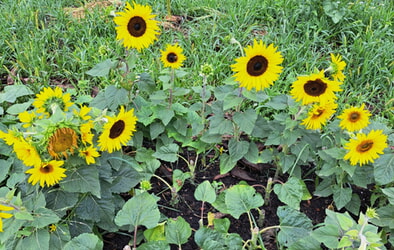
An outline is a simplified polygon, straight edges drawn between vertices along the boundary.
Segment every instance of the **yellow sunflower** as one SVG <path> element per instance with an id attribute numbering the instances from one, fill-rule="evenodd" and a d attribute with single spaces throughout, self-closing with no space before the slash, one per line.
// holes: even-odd
<path id="1" fill-rule="evenodd" d="M 59 161 L 53 160 L 48 162 L 44 162 L 39 166 L 37 166 L 27 170 L 26 173 L 31 175 L 27 181 L 33 185 L 35 185 L 38 181 L 40 185 L 40 186 L 44 188 L 45 184 L 49 187 L 54 185 L 58 183 L 66 176 L 64 173 L 67 169 L 61 167 L 64 163 L 64 161 Z"/>
<path id="2" fill-rule="evenodd" d="M 13 148 L 16 155 L 26 166 L 37 166 L 41 164 L 41 158 L 36 148 L 32 145 L 26 141 L 22 139 L 21 139 L 14 142 Z"/>
<path id="3" fill-rule="evenodd" d="M 337 107 L 337 103 L 329 102 L 322 105 L 318 104 L 315 104 L 308 113 L 308 117 L 303 120 L 301 124 L 306 126 L 305 127 L 308 129 L 316 130 L 317 129 L 321 129 L 322 126 L 326 124 L 327 120 L 335 113 Z"/>
<path id="4" fill-rule="evenodd" d="M 334 92 L 342 91 L 341 87 L 340 89 L 341 82 L 335 81 L 330 80 L 324 77 L 324 71 L 320 71 L 319 73 L 314 73 L 308 76 L 298 76 L 296 81 L 292 83 L 292 88 L 290 93 L 296 101 L 302 101 L 303 106 L 304 105 L 316 102 L 321 103 L 333 102 L 337 97 Z"/>
<path id="5" fill-rule="evenodd" d="M 134 108 L 127 112 L 125 112 L 123 105 L 119 113 L 116 117 L 111 117 L 107 116 L 108 122 L 103 126 L 103 131 L 98 140 L 98 145 L 102 151 L 107 151 L 111 153 L 116 150 L 121 150 L 121 145 L 125 145 L 131 138 L 133 134 L 136 130 L 136 126 L 137 118 L 134 114 Z"/>
<path id="6" fill-rule="evenodd" d="M 283 58 L 280 52 L 277 52 L 277 48 L 271 44 L 267 47 L 262 41 L 258 42 L 259 41 L 254 40 L 253 46 L 249 46 L 244 49 L 246 55 L 242 57 L 235 59 L 237 63 L 231 65 L 233 72 L 235 72 L 234 76 L 236 81 L 240 82 L 240 87 L 244 87 L 248 90 L 254 88 L 258 91 L 262 90 L 272 85 L 274 81 L 278 79 L 283 67 L 279 66 L 282 62 Z"/>
<path id="7" fill-rule="evenodd" d="M 363 105 L 360 107 L 351 107 L 347 109 L 345 109 L 341 115 L 337 117 L 341 120 L 339 126 L 343 129 L 345 129 L 351 132 L 357 131 L 362 129 L 368 126 L 369 122 L 369 118 L 371 115 L 369 111 L 365 109 L 365 104 L 361 104 Z"/>
<path id="8" fill-rule="evenodd" d="M 80 156 L 85 159 L 87 164 L 94 164 L 95 162 L 95 158 L 99 157 L 100 155 L 96 148 L 92 146 L 90 146 L 88 147 L 80 150 L 79 153 Z"/>
<path id="9" fill-rule="evenodd" d="M 92 119 L 90 118 L 92 117 L 87 114 L 91 111 L 91 108 L 84 105 L 80 108 L 79 112 L 76 110 L 75 109 L 73 110 L 75 115 L 79 117 L 83 120 L 87 120 Z"/>
<path id="10" fill-rule="evenodd" d="M 328 70 L 329 71 L 331 72 L 331 75 L 335 81 L 338 81 L 343 82 L 345 78 L 345 76 L 343 73 L 344 68 L 345 70 L 346 64 L 343 60 L 342 62 L 342 56 L 340 55 L 335 56 L 335 55 L 331 53 L 330 55 L 331 57 L 331 62 L 330 66 Z"/>
<path id="11" fill-rule="evenodd" d="M 26 128 L 30 127 L 32 126 L 34 122 L 36 117 L 37 117 L 35 113 L 33 112 L 32 112 L 25 111 L 18 114 L 19 119 L 23 124 L 24 122 L 23 127 Z"/>
<path id="12" fill-rule="evenodd" d="M 372 162 L 380 156 L 377 154 L 383 154 L 383 150 L 388 146 L 386 142 L 388 137 L 382 133 L 382 130 L 372 130 L 367 134 L 361 133 L 356 135 L 358 136 L 354 139 L 352 139 L 343 147 L 349 151 L 344 157 L 345 160 L 350 160 L 351 165 L 355 165 L 358 163 L 362 165 Z"/>
<path id="13" fill-rule="evenodd" d="M 13 216 L 12 214 L 1 212 L 4 211 L 10 211 L 15 209 L 12 207 L 7 206 L 0 204 L 0 232 L 3 232 L 3 224 L 2 219 L 4 218 L 6 218 L 4 219 L 9 218 Z"/>
<path id="14" fill-rule="evenodd" d="M 151 14 L 152 10 L 150 6 L 146 6 L 137 4 L 133 1 L 133 7 L 126 1 L 125 11 L 116 13 L 118 15 L 114 19 L 115 24 L 117 25 L 116 29 L 117 35 L 116 39 L 123 41 L 123 46 L 128 49 L 133 48 L 137 49 L 139 51 L 144 48 L 146 48 L 156 40 L 158 35 L 160 34 L 160 30 L 158 24 L 159 22 L 153 19 L 156 15 Z"/>
<path id="15" fill-rule="evenodd" d="M 36 95 L 36 99 L 34 100 L 33 104 L 37 109 L 37 113 L 43 113 L 49 116 L 49 115 L 53 113 L 53 105 L 57 105 L 60 109 L 64 111 L 68 111 L 68 108 L 74 104 L 70 101 L 71 97 L 69 93 L 63 94 L 61 88 L 57 87 L 53 89 L 49 87 L 45 87 L 40 93 Z"/>
<path id="16" fill-rule="evenodd" d="M 173 45 L 167 44 L 165 51 L 161 50 L 161 60 L 164 65 L 164 67 L 170 67 L 176 69 L 181 67 L 183 63 L 183 62 L 186 58 L 183 54 L 183 50 L 177 43 Z"/>
<path id="17" fill-rule="evenodd" d="M 88 144 L 86 143 L 92 144 L 94 135 L 91 131 L 93 128 L 93 121 L 89 121 L 89 122 L 82 124 L 80 127 L 81 136 L 81 140 L 84 145 Z"/>
<path id="18" fill-rule="evenodd" d="M 19 136 L 18 138 L 17 132 L 16 132 L 12 130 L 8 130 L 8 132 L 6 133 L 0 130 L 0 139 L 3 139 L 7 145 L 13 145 L 14 143 L 19 141 Z"/>
<path id="19" fill-rule="evenodd" d="M 68 154 L 72 154 L 74 153 L 74 149 L 79 147 L 78 146 L 77 144 L 78 136 L 74 129 L 68 128 L 58 128 L 50 137 L 48 141 L 48 151 L 50 155 L 56 159 L 59 159 L 63 155 L 66 159 L 68 156 Z"/>

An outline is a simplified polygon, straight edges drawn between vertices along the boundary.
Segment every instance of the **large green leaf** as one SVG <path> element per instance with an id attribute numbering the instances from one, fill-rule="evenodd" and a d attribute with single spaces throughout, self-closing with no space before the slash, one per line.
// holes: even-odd
<path id="1" fill-rule="evenodd" d="M 130 190 L 134 187 L 140 182 L 141 178 L 140 174 L 130 165 L 128 164 L 122 164 L 119 170 L 113 172 L 113 176 L 112 177 L 114 178 L 111 187 L 111 192 L 116 193 L 128 192 Z"/>
<path id="2" fill-rule="evenodd" d="M 298 240 L 309 235 L 312 230 L 313 226 L 311 220 L 304 214 L 295 209 L 285 206 L 280 206 L 277 210 L 277 214 L 279 218 L 280 222 L 280 230 L 278 234 L 278 241 L 284 246 L 289 246 Z"/>
<path id="3" fill-rule="evenodd" d="M 252 209 L 257 208 L 263 205 L 264 201 L 262 197 L 259 193 L 256 193 L 256 190 L 252 187 L 246 184 L 238 184 L 233 186 L 226 191 L 225 198 L 225 202 L 227 206 L 228 211 L 230 215 L 237 219 L 239 218 L 241 214 L 249 212 Z"/>
<path id="4" fill-rule="evenodd" d="M 108 108 L 115 111 L 120 105 L 124 105 L 127 103 L 128 99 L 128 91 L 123 88 L 117 88 L 117 87 L 113 85 L 108 85 L 105 90 L 99 92 L 99 94 L 94 98 L 90 104 L 90 106 L 95 107 L 99 109 L 103 109 Z"/>
<path id="5" fill-rule="evenodd" d="M 40 229 L 33 231 L 30 235 L 25 237 L 21 237 L 16 246 L 15 249 L 20 249 L 33 250 L 38 249 L 43 250 L 50 249 L 49 246 L 49 241 L 50 237 L 49 232 L 46 227 L 45 229 Z"/>
<path id="6" fill-rule="evenodd" d="M 1 182 L 6 178 L 9 173 L 9 170 L 12 164 L 12 162 L 10 158 L 8 160 L 0 159 L 0 167 L 1 165 L 0 172 L 0 182 Z"/>
<path id="7" fill-rule="evenodd" d="M 66 192 L 62 190 L 58 189 L 59 190 L 53 190 L 46 195 L 47 203 L 47 208 L 51 209 L 55 212 L 60 216 L 64 216 L 67 212 L 68 209 L 72 207 L 77 203 L 79 194 L 78 193 L 74 193 Z"/>
<path id="8" fill-rule="evenodd" d="M 394 205 L 394 187 L 389 187 L 391 188 L 386 188 L 382 189 L 382 192 L 386 195 L 388 199 L 390 204 Z"/>
<path id="9" fill-rule="evenodd" d="M 98 171 L 96 167 L 90 166 L 81 166 L 72 171 L 67 173 L 67 177 L 60 182 L 60 186 L 67 192 L 73 192 L 86 193 L 90 192 L 94 195 L 100 198 L 101 195 Z"/>
<path id="10" fill-rule="evenodd" d="M 91 76 L 98 77 L 107 76 L 109 73 L 110 69 L 114 68 L 116 65 L 116 61 L 113 61 L 109 59 L 106 59 L 106 60 L 97 64 L 91 69 L 85 73 Z"/>
<path id="11" fill-rule="evenodd" d="M 249 142 L 245 141 L 238 141 L 233 138 L 229 140 L 228 149 L 229 147 L 229 154 L 231 158 L 233 161 L 237 161 L 241 159 L 248 151 L 249 147 Z"/>
<path id="12" fill-rule="evenodd" d="M 2 92 L 1 94 L 0 92 L 0 103 L 5 102 L 14 103 L 18 97 L 24 96 L 26 95 L 30 95 L 35 94 L 25 85 L 8 85 L 10 86 L 5 86 Z"/>
<path id="13" fill-rule="evenodd" d="M 165 227 L 165 234 L 167 242 L 171 244 L 175 244 L 180 245 L 186 243 L 191 235 L 191 229 L 190 225 L 186 222 L 184 218 L 183 218 L 179 216 L 177 218 L 173 219 L 170 218 L 167 222 L 166 226 Z"/>
<path id="14" fill-rule="evenodd" d="M 246 111 L 242 113 L 240 112 L 235 113 L 233 117 L 234 122 L 239 126 L 239 128 L 247 134 L 251 134 L 255 126 L 255 125 L 257 118 L 257 114 L 255 110 L 253 109 L 247 109 Z"/>
<path id="15" fill-rule="evenodd" d="M 96 235 L 89 233 L 84 233 L 74 238 L 64 246 L 63 250 L 74 250 L 78 249 L 91 250 L 99 250 L 103 249 L 103 243 Z"/>
<path id="16" fill-rule="evenodd" d="M 178 160 L 178 153 L 179 147 L 178 145 L 174 143 L 170 143 L 170 144 L 162 146 L 153 154 L 153 156 L 165 161 L 170 162 L 174 162 Z"/>
<path id="17" fill-rule="evenodd" d="M 300 203 L 303 197 L 303 191 L 304 189 L 302 184 L 298 178 L 294 177 L 290 177 L 287 181 L 286 183 L 280 184 L 275 184 L 274 187 L 274 191 L 277 196 L 278 196 L 279 200 L 283 202 L 292 208 L 297 209 L 297 211 L 300 207 Z"/>
<path id="18" fill-rule="evenodd" d="M 232 170 L 235 166 L 237 162 L 238 161 L 233 160 L 230 155 L 226 154 L 228 153 L 224 153 L 219 156 L 219 162 L 220 174 L 224 174 Z"/>
<path id="19" fill-rule="evenodd" d="M 352 189 L 350 188 L 344 188 L 336 186 L 334 186 L 333 189 L 333 199 L 338 210 L 339 209 L 343 208 L 351 199 L 352 197 Z"/>
<path id="20" fill-rule="evenodd" d="M 149 229 L 155 227 L 158 223 L 160 219 L 160 212 L 157 206 L 156 200 L 153 196 L 146 192 L 144 192 L 130 199 L 124 204 L 122 209 L 118 212 L 115 218 L 115 223 L 119 226 L 130 225 L 130 231 L 133 231 L 135 226 L 139 226 L 142 225 Z"/>
<path id="21" fill-rule="evenodd" d="M 39 208 L 34 211 L 34 221 L 32 221 L 30 225 L 37 228 L 41 228 L 47 226 L 51 224 L 54 224 L 60 221 L 60 218 L 50 209 L 49 209 L 42 207 L 43 208 Z"/>
<path id="22" fill-rule="evenodd" d="M 212 203 L 216 200 L 216 195 L 215 190 L 212 186 L 208 180 L 207 180 L 199 184 L 194 193 L 194 196 L 196 200 Z"/>
<path id="23" fill-rule="evenodd" d="M 380 157 L 380 158 L 375 161 L 374 168 L 374 176 L 377 183 L 381 185 L 385 185 L 393 181 L 394 179 L 394 154 L 385 154 L 381 156 Z"/>

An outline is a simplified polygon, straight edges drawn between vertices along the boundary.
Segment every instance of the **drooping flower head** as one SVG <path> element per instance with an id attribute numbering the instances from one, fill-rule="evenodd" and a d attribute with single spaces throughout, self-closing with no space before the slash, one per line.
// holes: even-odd
<path id="1" fill-rule="evenodd" d="M 0 204 L 0 232 L 3 232 L 3 224 L 2 220 L 4 217 L 4 219 L 12 217 L 14 215 L 7 213 L 2 212 L 4 211 L 9 211 L 14 210 L 14 208 L 9 206 L 7 206 Z"/>
<path id="2" fill-rule="evenodd" d="M 331 63 L 329 69 L 329 70 L 331 73 L 332 78 L 336 81 L 338 81 L 343 82 L 345 78 L 343 71 L 345 69 L 346 65 L 347 64 L 343 61 L 342 60 L 342 56 L 340 55 L 335 56 L 335 55 L 331 53 L 330 55 L 331 57 Z"/>
<path id="3" fill-rule="evenodd" d="M 268 87 L 273 84 L 273 82 L 277 80 L 283 68 L 279 66 L 283 60 L 281 53 L 277 51 L 277 48 L 272 45 L 266 46 L 262 41 L 258 42 L 259 41 L 254 40 L 253 46 L 249 46 L 244 49 L 245 53 L 245 56 L 235 59 L 236 63 L 231 66 L 234 73 L 235 80 L 239 82 L 240 87 L 245 87 L 248 91 L 254 88 L 258 91 L 262 90 Z"/>
<path id="4" fill-rule="evenodd" d="M 183 61 L 187 58 L 183 55 L 183 50 L 177 43 L 173 45 L 169 44 L 167 45 L 165 51 L 161 50 L 161 60 L 165 68 L 166 67 L 170 67 L 175 69 L 179 68 L 183 65 Z"/>
<path id="5" fill-rule="evenodd" d="M 123 44 L 127 49 L 134 48 L 139 51 L 144 48 L 146 48 L 156 40 L 158 35 L 160 34 L 160 30 L 158 24 L 159 22 L 153 19 L 156 15 L 151 14 L 152 10 L 150 6 L 145 5 L 140 5 L 133 2 L 133 7 L 126 1 L 125 11 L 116 13 L 117 15 L 114 19 L 115 24 L 117 25 L 116 29 L 117 35 L 117 40 L 121 40 Z"/>
<path id="6" fill-rule="evenodd" d="M 375 159 L 379 158 L 379 154 L 383 154 L 383 150 L 387 147 L 387 136 L 383 134 L 383 130 L 372 130 L 367 134 L 361 133 L 356 135 L 358 136 L 354 139 L 350 139 L 348 143 L 343 147 L 349 151 L 344 157 L 345 160 L 350 160 L 351 165 L 355 165 L 358 163 L 362 165 L 369 163 L 373 163 Z"/>
<path id="7" fill-rule="evenodd" d="M 116 117 L 112 117 L 108 116 L 106 117 L 108 121 L 103 127 L 103 131 L 98 140 L 98 145 L 102 151 L 107 151 L 110 153 L 117 150 L 120 150 L 122 145 L 126 145 L 126 144 L 131 138 L 133 134 L 136 130 L 136 126 L 137 118 L 134 114 L 134 109 L 128 110 L 130 111 L 125 112 L 124 107 L 122 106 L 119 113 Z"/>
<path id="8" fill-rule="evenodd" d="M 49 138 L 48 143 L 48 152 L 54 159 L 58 159 L 62 157 L 62 156 L 66 158 L 67 158 L 69 154 L 73 154 L 74 153 L 74 149 L 78 148 L 77 139 L 78 141 L 78 136 L 76 132 L 76 131 L 71 128 L 65 128 L 67 127 L 63 128 L 59 128 L 56 130 L 54 132 Z"/>
<path id="9" fill-rule="evenodd" d="M 27 170 L 26 173 L 31 175 L 27 181 L 33 185 L 34 185 L 39 182 L 40 186 L 43 187 L 46 185 L 48 187 L 52 186 L 58 183 L 65 177 L 66 177 L 65 173 L 66 169 L 61 167 L 64 163 L 64 161 L 59 161 L 54 160 L 47 162 L 43 162 L 40 166 L 36 166 Z"/>
<path id="10" fill-rule="evenodd" d="M 303 120 L 301 124 L 306 126 L 305 127 L 308 129 L 316 130 L 317 129 L 321 129 L 322 126 L 325 125 L 329 118 L 335 113 L 337 106 L 337 104 L 332 102 L 327 102 L 327 103 L 320 105 L 322 104 L 315 104 L 308 113 L 308 117 Z"/>
<path id="11" fill-rule="evenodd" d="M 36 98 L 33 103 L 33 106 L 35 106 L 37 110 L 37 113 L 42 113 L 48 116 L 52 115 L 54 105 L 57 105 L 60 109 L 64 111 L 68 111 L 68 108 L 74 104 L 70 101 L 71 99 L 70 95 L 69 93 L 63 94 L 62 89 L 58 87 L 54 89 L 53 89 L 49 87 L 45 87 L 41 92 L 36 95 Z"/>
<path id="12" fill-rule="evenodd" d="M 361 104 L 363 105 L 360 107 L 351 107 L 347 109 L 345 109 L 341 115 L 337 117 L 341 120 L 339 126 L 343 129 L 345 129 L 350 132 L 352 132 L 360 130 L 368 126 L 369 122 L 369 118 L 371 115 L 369 111 L 365 109 L 365 104 Z"/>
<path id="13" fill-rule="evenodd" d="M 306 76 L 298 76 L 296 81 L 292 83 L 292 88 L 290 93 L 293 98 L 297 101 L 301 101 L 303 105 L 304 105 L 316 102 L 323 104 L 323 103 L 332 102 L 337 99 L 335 92 L 342 91 L 341 87 L 340 89 L 341 82 L 329 80 L 324 75 L 324 71 L 320 71 L 319 73 L 314 73 L 310 75 Z"/>

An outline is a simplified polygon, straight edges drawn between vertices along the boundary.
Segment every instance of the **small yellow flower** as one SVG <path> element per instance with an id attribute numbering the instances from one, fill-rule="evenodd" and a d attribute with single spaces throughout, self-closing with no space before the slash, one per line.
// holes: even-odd
<path id="1" fill-rule="evenodd" d="M 79 151 L 79 155 L 86 160 L 86 162 L 88 165 L 93 164 L 95 164 L 95 158 L 99 157 L 100 155 L 96 148 L 92 146 L 89 146 L 89 147 L 82 149 Z"/>
<path id="2" fill-rule="evenodd" d="M 308 117 L 303 120 L 301 124 L 306 126 L 307 129 L 313 129 L 311 130 L 321 129 L 322 126 L 325 125 L 329 118 L 335 113 L 337 107 L 337 103 L 329 102 L 322 105 L 320 104 L 315 104 L 308 113 Z"/>
<path id="3" fill-rule="evenodd" d="M 55 232 L 57 230 L 57 226 L 54 224 L 50 224 L 49 227 L 49 231 L 51 232 Z"/>
<path id="4" fill-rule="evenodd" d="M 33 124 L 35 120 L 35 118 L 37 118 L 36 114 L 32 112 L 25 111 L 23 112 L 18 114 L 19 119 L 22 123 L 26 123 L 22 125 L 25 128 L 31 127 Z"/>
<path id="5" fill-rule="evenodd" d="M 345 78 L 345 76 L 343 73 L 344 68 L 345 70 L 346 64 L 343 60 L 342 62 L 342 56 L 340 55 L 335 56 L 335 55 L 331 53 L 330 55 L 331 57 L 331 64 L 329 70 L 330 71 L 332 72 L 331 75 L 335 81 L 338 81 L 343 82 Z"/>
<path id="6" fill-rule="evenodd" d="M 12 217 L 13 215 L 8 213 L 0 212 L 0 232 L 3 232 L 3 224 L 2 220 L 3 218 L 6 219 Z M 10 211 L 15 209 L 12 207 L 7 206 L 0 204 L 0 211 Z"/>
<path id="7" fill-rule="evenodd" d="M 81 136 L 81 140 L 84 145 L 88 144 L 92 144 L 93 143 L 93 139 L 94 135 L 91 131 L 92 130 L 94 125 L 93 126 L 93 121 L 89 121 L 89 122 L 82 124 L 81 124 L 80 128 Z"/>
<path id="8" fill-rule="evenodd" d="M 337 118 L 341 119 L 339 126 L 343 129 L 345 129 L 351 132 L 357 131 L 362 129 L 368 126 L 369 122 L 369 118 L 371 115 L 369 111 L 365 109 L 365 104 L 361 104 L 363 105 L 360 107 L 352 107 L 344 110 L 343 113 Z"/>
<path id="9" fill-rule="evenodd" d="M 161 50 L 161 60 L 165 68 L 166 67 L 170 67 L 176 69 L 181 67 L 183 63 L 183 62 L 186 58 L 183 54 L 183 50 L 177 43 L 173 45 L 167 44 L 165 51 Z"/>
<path id="10" fill-rule="evenodd" d="M 358 136 L 354 139 L 352 139 L 343 147 L 348 150 L 348 153 L 344 156 L 344 160 L 350 160 L 351 165 L 356 165 L 358 162 L 361 166 L 368 163 L 373 163 L 375 159 L 379 158 L 379 154 L 383 154 L 383 150 L 388 146 L 386 142 L 387 140 L 387 136 L 383 134 L 383 130 L 372 130 L 367 134 L 361 133 L 356 135 Z"/>
<path id="11" fill-rule="evenodd" d="M 82 106 L 81 107 L 79 112 L 75 110 L 74 109 L 74 114 L 75 114 L 81 118 L 83 120 L 87 120 L 91 119 L 91 115 L 90 117 L 88 114 L 91 110 L 91 108 L 84 105 Z"/>

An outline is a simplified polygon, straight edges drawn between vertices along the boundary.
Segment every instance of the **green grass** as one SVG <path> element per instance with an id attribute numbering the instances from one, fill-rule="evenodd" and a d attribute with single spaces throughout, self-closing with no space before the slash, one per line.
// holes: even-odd
<path id="1" fill-rule="evenodd" d="M 380 113 L 393 122 L 394 64 L 394 3 L 390 0 L 344 1 L 336 8 L 344 14 L 336 24 L 328 14 L 333 13 L 324 10 L 324 1 L 316 0 L 301 1 L 291 0 L 242 1 L 238 0 L 219 1 L 205 0 L 183 1 L 171 1 L 171 11 L 173 15 L 183 16 L 182 22 L 174 29 L 163 29 L 158 41 L 152 46 L 141 53 L 136 71 L 140 72 L 147 71 L 153 75 L 156 81 L 162 67 L 157 55 L 167 43 L 179 42 L 184 49 L 187 57 L 184 68 L 190 73 L 181 83 L 193 87 L 202 83 L 199 71 L 202 64 L 209 63 L 214 66 L 214 76 L 210 78 L 210 84 L 217 86 L 232 75 L 230 66 L 241 53 L 238 45 L 230 43 L 230 37 L 236 38 L 244 48 L 255 39 L 262 39 L 267 43 L 274 43 L 282 53 L 285 59 L 283 72 L 280 79 L 270 91 L 274 93 L 286 92 L 298 74 L 308 74 L 315 68 L 321 69 L 327 67 L 330 53 L 340 53 L 347 63 L 345 85 L 340 97 L 341 102 L 352 104 L 368 103 L 375 114 Z M 115 39 L 116 34 L 110 11 L 116 8 L 111 7 L 103 11 L 96 10 L 88 14 L 85 19 L 78 20 L 63 11 L 63 7 L 81 7 L 86 1 L 74 0 L 2 0 L 0 6 L 0 31 L 2 35 L 0 42 L 0 62 L 3 66 L 0 71 L 3 83 L 12 70 L 17 84 L 20 78 L 29 79 L 33 88 L 37 89 L 44 85 L 66 82 L 78 87 L 78 82 L 83 81 L 91 86 L 103 86 L 115 83 L 121 79 L 113 72 L 106 78 L 93 78 L 84 73 L 98 63 L 106 59 L 118 59 L 125 51 Z M 164 20 L 167 13 L 166 1 L 141 1 L 137 3 L 151 5 L 159 20 Z"/>

